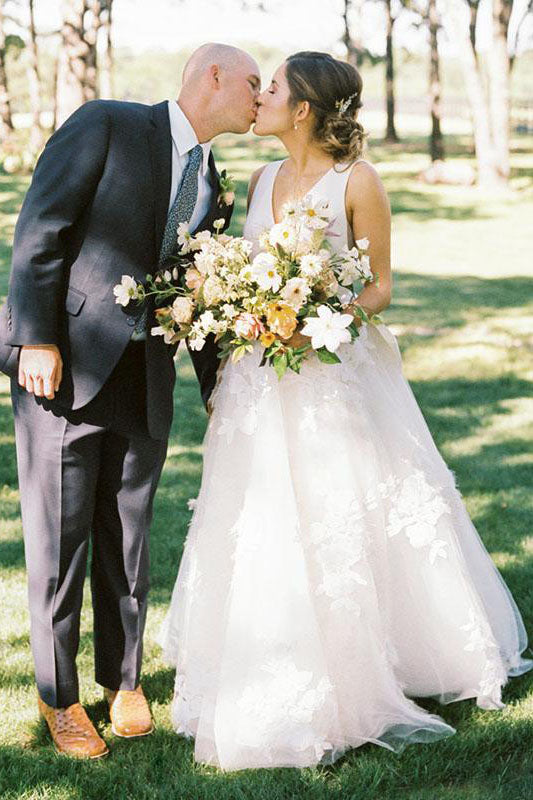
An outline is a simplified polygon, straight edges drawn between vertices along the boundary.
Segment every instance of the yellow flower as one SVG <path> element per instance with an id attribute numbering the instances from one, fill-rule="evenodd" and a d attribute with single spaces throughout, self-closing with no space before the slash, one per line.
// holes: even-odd
<path id="1" fill-rule="evenodd" d="M 275 340 L 275 336 L 272 332 L 268 331 L 260 335 L 260 341 L 263 346 L 267 348 L 271 346 Z"/>
<path id="2" fill-rule="evenodd" d="M 297 316 L 296 311 L 289 306 L 283 303 L 272 303 L 268 306 L 266 315 L 268 325 L 272 333 L 276 334 L 283 339 L 287 339 L 291 337 L 297 326 Z"/>

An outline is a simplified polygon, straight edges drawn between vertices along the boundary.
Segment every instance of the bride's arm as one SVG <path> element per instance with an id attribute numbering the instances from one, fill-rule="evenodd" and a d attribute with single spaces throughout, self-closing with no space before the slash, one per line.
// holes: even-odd
<path id="1" fill-rule="evenodd" d="M 390 249 L 391 216 L 389 202 L 381 180 L 374 167 L 364 160 L 354 165 L 348 183 L 346 197 L 346 207 L 355 240 L 367 238 L 369 242 L 370 269 L 379 276 L 378 285 L 368 284 L 357 297 L 355 304 L 362 306 L 369 315 L 378 314 L 390 305 L 392 284 Z M 351 310 L 350 305 L 347 310 Z"/>

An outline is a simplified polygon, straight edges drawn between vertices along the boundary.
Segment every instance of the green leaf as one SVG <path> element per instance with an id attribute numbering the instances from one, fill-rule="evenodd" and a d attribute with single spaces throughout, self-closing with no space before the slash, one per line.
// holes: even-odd
<path id="1" fill-rule="evenodd" d="M 362 319 L 362 320 L 367 323 L 371 321 L 369 317 L 363 308 L 359 305 L 355 304 L 354 309 L 354 313 Z"/>
<path id="2" fill-rule="evenodd" d="M 325 346 L 321 348 L 316 350 L 317 355 L 320 361 L 324 363 L 333 364 L 342 362 L 341 360 L 335 353 L 331 353 Z"/>
<path id="3" fill-rule="evenodd" d="M 287 369 L 288 365 L 288 361 L 287 354 L 283 353 L 275 356 L 272 359 L 272 365 L 279 379 L 281 379 L 285 373 Z"/>
<path id="4" fill-rule="evenodd" d="M 356 323 L 354 322 L 349 325 L 348 329 L 350 332 L 352 336 L 352 340 L 358 337 L 359 335 L 359 331 L 358 327 L 354 324 Z"/>

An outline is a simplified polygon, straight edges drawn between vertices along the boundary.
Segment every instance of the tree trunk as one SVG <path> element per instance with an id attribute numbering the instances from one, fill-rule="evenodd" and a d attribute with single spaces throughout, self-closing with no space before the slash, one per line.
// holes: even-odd
<path id="1" fill-rule="evenodd" d="M 6 48 L 4 27 L 3 6 L 3 0 L 0 0 L 0 139 L 5 139 L 13 130 L 13 126 L 6 68 Z"/>
<path id="2" fill-rule="evenodd" d="M 362 0 L 344 0 L 343 16 L 344 30 L 342 39 L 347 51 L 347 61 L 357 68 L 361 67 L 363 51 L 364 50 L 361 38 L 361 22 Z M 348 18 L 350 11 L 355 11 L 356 18 L 355 29 L 358 32 L 354 35 Z"/>
<path id="3" fill-rule="evenodd" d="M 97 52 L 96 43 L 100 24 L 101 4 L 100 0 L 63 0 L 63 22 L 58 63 L 56 115 L 56 124 L 60 125 L 75 109 L 85 102 L 97 97 Z"/>
<path id="4" fill-rule="evenodd" d="M 386 104 L 387 122 L 385 140 L 390 143 L 397 143 L 399 140 L 395 127 L 395 105 L 394 82 L 393 43 L 393 31 L 394 19 L 392 15 L 391 4 L 391 0 L 385 0 L 386 14 Z"/>
<path id="5" fill-rule="evenodd" d="M 29 10 L 30 14 L 29 25 L 29 40 L 27 46 L 27 58 L 28 62 L 27 71 L 32 119 L 32 125 L 30 137 L 30 146 L 32 153 L 38 154 L 42 147 L 44 137 L 41 122 L 41 106 L 42 88 L 38 60 L 38 47 L 35 27 L 34 10 L 34 0 L 29 0 Z"/>
<path id="6" fill-rule="evenodd" d="M 102 56 L 102 60 L 99 66 L 99 91 L 100 97 L 110 99 L 114 97 L 114 56 L 112 38 L 112 14 L 113 0 L 103 0 L 102 5 L 101 24 L 103 36 L 105 40 L 105 47 Z"/>
<path id="7" fill-rule="evenodd" d="M 430 155 L 432 162 L 444 159 L 444 146 L 441 128 L 441 89 L 438 38 L 439 21 L 436 4 L 436 0 L 429 0 L 427 14 L 429 27 L 430 49 L 430 62 L 429 89 L 431 109 Z"/>
<path id="8" fill-rule="evenodd" d="M 480 66 L 475 49 L 475 38 L 472 42 L 472 32 L 475 28 L 475 18 L 472 26 L 472 5 L 470 4 L 471 17 L 470 26 L 465 26 L 463 22 L 464 5 L 462 0 L 449 0 L 450 12 L 446 17 L 452 29 L 452 35 L 456 43 L 462 67 L 466 91 L 472 117 L 475 149 L 478 171 L 478 184 L 489 187 L 500 186 L 505 183 L 498 169 L 497 158 L 491 134 L 489 108 L 483 84 Z"/>
<path id="9" fill-rule="evenodd" d="M 509 153 L 510 149 L 510 60 L 508 51 L 507 40 L 509 21 L 512 8 L 512 0 L 492 0 L 492 20 L 493 26 L 491 46 L 488 59 L 490 80 L 489 85 L 491 127 L 498 169 L 503 179 L 508 179 L 510 171 Z"/>

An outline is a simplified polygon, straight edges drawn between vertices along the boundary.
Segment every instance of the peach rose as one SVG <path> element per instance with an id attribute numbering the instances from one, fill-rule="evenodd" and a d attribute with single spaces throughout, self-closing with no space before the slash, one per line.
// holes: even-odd
<path id="1" fill-rule="evenodd" d="M 205 280 L 205 276 L 200 273 L 197 269 L 192 267 L 187 270 L 185 276 L 185 281 L 186 285 L 191 291 L 196 292 L 201 288 Z"/>
<path id="2" fill-rule="evenodd" d="M 283 303 L 271 303 L 267 309 L 267 322 L 271 332 L 278 335 L 283 339 L 287 339 L 291 337 L 297 326 L 297 315 L 295 310 L 289 306 Z"/>
<path id="3" fill-rule="evenodd" d="M 244 338 L 249 340 L 256 339 L 264 332 L 264 326 L 258 317 L 252 313 L 243 312 L 237 316 L 233 322 L 233 326 L 236 336 Z"/>

